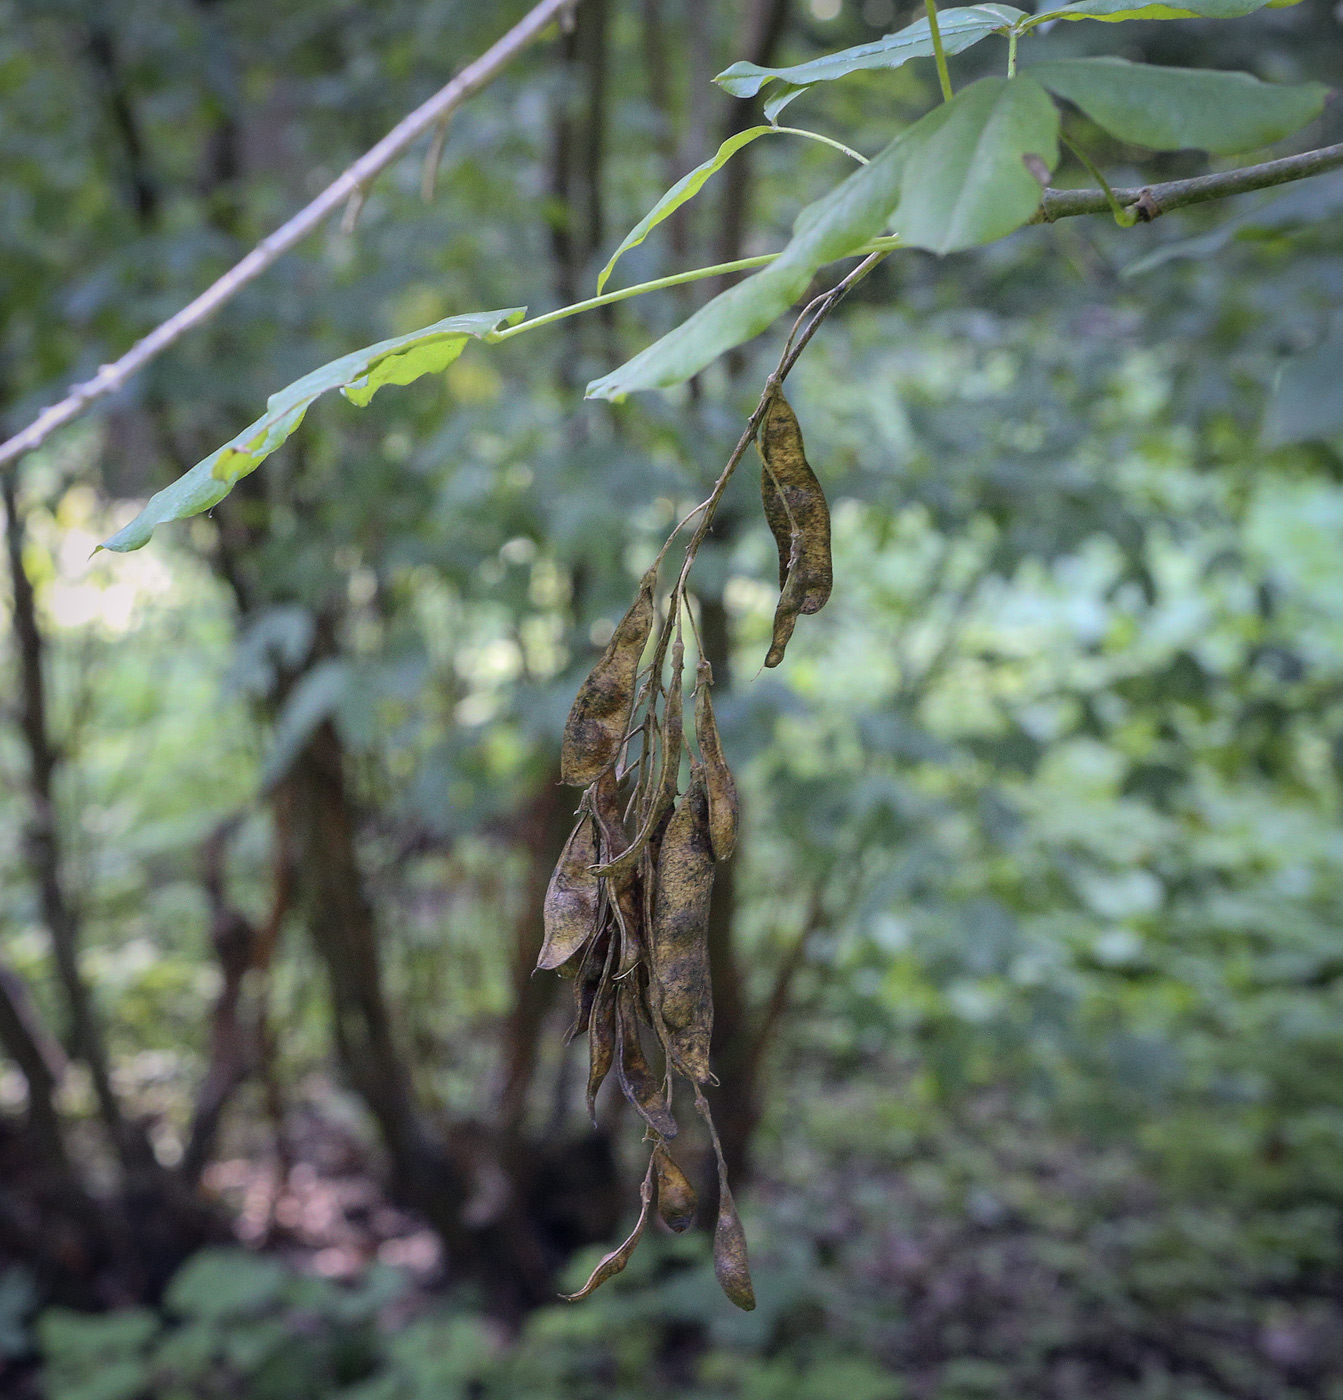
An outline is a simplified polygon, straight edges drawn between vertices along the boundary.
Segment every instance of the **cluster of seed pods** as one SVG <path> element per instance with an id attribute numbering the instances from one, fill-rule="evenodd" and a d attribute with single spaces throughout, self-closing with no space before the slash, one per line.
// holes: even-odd
<path id="1" fill-rule="evenodd" d="M 537 968 L 556 970 L 574 980 L 576 1015 L 567 1039 L 588 1035 L 587 1109 L 593 1114 L 597 1092 L 613 1069 L 625 1097 L 642 1119 L 652 1147 L 635 1230 L 603 1259 L 572 1300 L 579 1300 L 625 1268 L 655 1208 L 667 1226 L 678 1233 L 692 1224 L 696 1194 L 668 1148 L 679 1130 L 672 1112 L 673 1075 L 688 1079 L 717 1156 L 719 1201 L 714 1247 L 715 1274 L 729 1300 L 745 1310 L 755 1307 L 744 1232 L 730 1190 L 721 1147 L 702 1087 L 718 1083 L 710 1068 L 713 1008 L 708 937 L 710 903 L 716 866 L 730 857 L 736 843 L 738 804 L 735 782 L 725 759 L 711 703 L 712 669 L 701 657 L 692 694 L 694 745 L 685 731 L 684 708 L 685 652 L 680 621 L 693 543 L 654 640 L 658 563 L 643 577 L 637 595 L 575 699 L 563 732 L 561 780 L 582 790 L 576 821 L 551 879 L 544 906 L 544 940 Z M 781 591 L 766 666 L 778 666 L 799 615 L 817 612 L 829 596 L 832 581 L 829 514 L 821 487 L 806 460 L 796 416 L 777 391 L 766 408 L 757 439 L 765 514 L 779 550 Z M 687 787 L 679 790 L 683 754 L 689 758 Z M 650 1045 L 663 1065 L 660 1075 L 649 1060 Z"/>

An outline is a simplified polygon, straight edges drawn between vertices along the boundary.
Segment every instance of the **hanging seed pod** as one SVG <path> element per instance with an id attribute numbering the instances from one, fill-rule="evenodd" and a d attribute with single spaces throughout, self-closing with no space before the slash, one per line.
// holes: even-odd
<path id="1" fill-rule="evenodd" d="M 708 824 L 708 809 L 702 770 L 695 766 L 689 787 L 676 807 L 662 840 L 658 864 L 651 939 L 651 993 L 655 1011 L 665 1028 L 667 1051 L 677 1069 L 698 1084 L 712 1081 L 709 1058 L 713 1011 L 707 937 L 714 869 Z"/>
<path id="2" fill-rule="evenodd" d="M 673 1232 L 681 1233 L 692 1224 L 697 1208 L 697 1199 L 691 1183 L 672 1158 L 664 1145 L 660 1144 L 654 1148 L 653 1157 L 657 1183 L 657 1208 L 660 1218 Z"/>
<path id="3" fill-rule="evenodd" d="M 567 1301 L 578 1301 L 590 1295 L 593 1291 L 625 1268 L 642 1236 L 649 1217 L 653 1191 L 652 1181 L 654 1170 L 652 1161 L 640 1189 L 641 1208 L 637 1222 L 630 1236 L 615 1250 L 604 1256 L 582 1288 L 573 1294 L 559 1296 Z"/>
<path id="4" fill-rule="evenodd" d="M 616 975 L 622 977 L 641 960 L 644 949 L 643 899 L 632 870 L 626 866 L 613 877 L 603 880 L 612 907 L 620 944 Z M 622 814 L 618 783 L 613 769 L 607 769 L 598 778 L 592 790 L 592 802 L 601 836 L 601 853 L 608 858 L 613 851 L 623 851 L 628 843 L 627 832 Z M 598 879 L 608 867 L 596 866 L 591 873 Z"/>
<path id="5" fill-rule="evenodd" d="M 632 977 L 616 983 L 616 1064 L 619 1081 L 626 1098 L 650 1127 L 666 1139 L 675 1138 L 678 1129 L 663 1095 L 661 1086 L 646 1058 L 639 1037 L 636 992 Z"/>
<path id="6" fill-rule="evenodd" d="M 679 636 L 673 645 L 671 675 L 662 719 L 662 745 L 659 778 L 644 820 L 635 839 L 616 856 L 597 868 L 596 875 L 613 876 L 633 868 L 652 836 L 676 798 L 683 740 L 683 704 L 682 683 L 684 647 Z"/>
<path id="7" fill-rule="evenodd" d="M 791 637 L 799 614 L 806 585 L 806 576 L 800 565 L 800 541 L 795 540 L 792 558 L 797 562 L 788 572 L 777 604 L 774 618 L 772 642 L 764 663 L 767 668 L 777 667 L 783 660 L 787 644 Z"/>
<path id="8" fill-rule="evenodd" d="M 609 909 L 603 904 L 598 917 L 598 933 L 583 949 L 575 981 L 575 1019 L 566 1034 L 564 1044 L 568 1044 L 579 1035 L 587 1033 L 594 1003 L 606 972 L 606 961 L 610 945 L 611 930 Z"/>
<path id="9" fill-rule="evenodd" d="M 719 1206 L 714 1238 L 714 1263 L 717 1280 L 729 1300 L 745 1311 L 754 1310 L 756 1302 L 750 1274 L 746 1236 L 729 1186 L 727 1169 L 720 1141 L 707 1100 L 697 1085 L 695 1089 L 696 1108 L 707 1128 L 716 1158 L 719 1189 Z"/>
<path id="10" fill-rule="evenodd" d="M 589 1069 L 586 1097 L 587 1110 L 594 1126 L 597 1126 L 595 1107 L 596 1096 L 607 1076 L 615 1059 L 617 1047 L 616 986 L 611 974 L 609 953 L 601 982 L 592 1005 L 588 1026 L 589 1046 Z"/>
<path id="11" fill-rule="evenodd" d="M 625 736 L 632 707 L 639 664 L 654 621 L 654 589 L 657 571 L 653 568 L 644 576 L 636 599 L 615 630 L 604 653 L 579 690 L 565 725 L 561 753 L 561 781 L 585 788 L 616 760 Z"/>
<path id="12" fill-rule="evenodd" d="M 591 868 L 598 858 L 596 824 L 585 809 L 566 842 L 549 884 L 543 906 L 544 940 L 537 964 L 538 969 L 551 969 L 559 967 L 573 957 L 589 939 L 596 926 L 599 897 L 599 883 Z"/>
<path id="13" fill-rule="evenodd" d="M 695 693 L 695 716 L 696 738 L 701 757 L 708 807 L 708 827 L 713 860 L 721 863 L 731 856 L 736 844 L 739 804 L 735 782 L 724 756 L 710 697 L 712 674 L 709 662 L 700 660 Z"/>
<path id="14" fill-rule="evenodd" d="M 824 493 L 805 456 L 801 432 L 795 415 L 781 392 L 776 393 L 767 410 L 757 438 L 757 448 L 762 460 L 762 497 L 766 519 L 775 538 L 779 561 L 781 591 L 790 573 L 799 566 L 804 576 L 796 612 L 809 615 L 821 610 L 830 595 L 833 579 L 830 542 L 830 516 Z M 792 560 L 796 549 L 798 562 Z"/>
<path id="15" fill-rule="evenodd" d="M 720 1178 L 719 1205 L 714 1240 L 714 1265 L 716 1277 L 724 1293 L 733 1304 L 745 1311 L 754 1310 L 756 1303 L 749 1267 L 746 1236 L 725 1177 Z"/>

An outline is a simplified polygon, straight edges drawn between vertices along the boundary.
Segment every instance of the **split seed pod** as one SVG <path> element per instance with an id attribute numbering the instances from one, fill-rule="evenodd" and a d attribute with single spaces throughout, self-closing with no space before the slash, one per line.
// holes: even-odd
<path id="1" fill-rule="evenodd" d="M 779 558 L 780 586 L 783 590 L 788 575 L 800 567 L 805 577 L 797 611 L 807 616 L 819 611 L 827 602 L 833 584 L 829 509 L 820 484 L 806 459 L 801 432 L 795 414 L 781 393 L 776 393 L 766 412 L 756 443 L 762 460 L 761 488 L 765 515 L 775 539 Z M 793 562 L 794 546 L 798 546 L 799 561 Z"/>
<path id="2" fill-rule="evenodd" d="M 611 877 L 633 868 L 676 797 L 683 741 L 683 705 L 682 682 L 684 647 L 679 637 L 673 644 L 671 674 L 663 715 L 661 761 L 658 779 L 647 814 L 636 837 L 615 856 L 597 868 L 597 875 Z"/>
<path id="3" fill-rule="evenodd" d="M 713 859 L 722 863 L 731 856 L 736 844 L 739 804 L 735 782 L 724 756 L 710 697 L 712 674 L 708 661 L 700 661 L 695 696 L 695 715 L 696 737 L 702 761 L 708 808 L 708 826 Z"/>
<path id="4" fill-rule="evenodd" d="M 667 1050 L 678 1070 L 697 1083 L 712 1082 L 709 1058 L 713 1011 L 707 935 L 714 870 L 709 831 L 708 807 L 702 770 L 694 767 L 690 785 L 675 809 L 662 839 L 658 863 L 651 938 L 653 1003 L 665 1029 Z"/>
<path id="5" fill-rule="evenodd" d="M 543 908 L 544 940 L 537 964 L 538 969 L 555 969 L 574 956 L 590 937 L 596 925 L 599 900 L 598 880 L 590 869 L 597 859 L 597 838 L 595 822 L 585 809 L 566 843 L 548 886 Z"/>
<path id="6" fill-rule="evenodd" d="M 672 1158 L 664 1145 L 660 1144 L 653 1150 L 653 1161 L 657 1182 L 657 1209 L 662 1220 L 673 1232 L 680 1233 L 691 1225 L 697 1209 L 697 1199 L 691 1183 Z"/>
<path id="7" fill-rule="evenodd" d="M 574 1021 L 565 1036 L 565 1045 L 588 1031 L 592 1009 L 607 972 L 606 962 L 610 944 L 610 916 L 607 907 L 599 911 L 599 932 L 584 948 L 575 979 L 574 991 L 576 1012 Z"/>
<path id="8" fill-rule="evenodd" d="M 615 630 L 604 653 L 579 690 L 565 725 L 561 753 L 561 779 L 566 783 L 585 788 L 616 760 L 626 733 L 633 700 L 639 664 L 654 621 L 654 591 L 656 571 L 651 569 L 643 578 L 637 598 Z"/>
<path id="9" fill-rule="evenodd" d="M 754 1310 L 756 1303 L 749 1267 L 746 1236 L 724 1175 L 720 1170 L 719 1207 L 714 1240 L 714 1265 L 716 1277 L 724 1293 L 733 1304 L 745 1311 Z"/>
<path id="10" fill-rule="evenodd" d="M 578 1301 L 590 1295 L 593 1291 L 625 1268 L 643 1233 L 649 1217 L 652 1197 L 652 1184 L 653 1168 L 651 1163 L 641 1188 L 641 1208 L 637 1222 L 630 1236 L 616 1249 L 604 1256 L 582 1288 L 572 1295 L 560 1295 L 565 1301 Z"/>
<path id="11" fill-rule="evenodd" d="M 616 985 L 610 975 L 610 954 L 603 969 L 603 979 L 592 1004 L 588 1024 L 589 1046 L 589 1071 L 586 1095 L 586 1102 L 589 1116 L 596 1127 L 595 1101 L 598 1091 L 606 1078 L 615 1059 L 617 1046 Z"/>
<path id="12" fill-rule="evenodd" d="M 637 995 L 632 976 L 616 983 L 616 1065 L 619 1081 L 626 1098 L 650 1127 L 665 1139 L 675 1138 L 678 1130 L 676 1122 L 667 1106 L 660 1083 L 647 1060 L 640 1041 L 638 1027 Z"/>

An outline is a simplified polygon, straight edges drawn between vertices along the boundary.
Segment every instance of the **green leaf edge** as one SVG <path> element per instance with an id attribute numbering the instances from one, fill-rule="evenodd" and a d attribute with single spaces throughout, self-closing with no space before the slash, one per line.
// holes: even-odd
<path id="1" fill-rule="evenodd" d="M 733 96 L 745 99 L 756 95 L 767 83 L 778 80 L 793 91 L 775 96 L 765 110 L 771 121 L 786 103 L 817 82 L 834 80 L 855 71 L 896 69 L 914 58 L 934 56 L 928 19 L 924 17 L 881 39 L 787 67 L 767 68 L 744 60 L 735 62 L 713 79 Z M 1011 6 L 990 3 L 951 9 L 939 12 L 939 29 L 947 54 L 959 53 L 994 32 L 1007 32 L 1028 18 L 1027 13 Z M 812 77 L 807 71 L 857 57 L 873 57 L 873 63 L 860 63 L 842 72 Z M 981 17 L 986 14 L 1000 21 L 996 25 L 984 26 Z M 910 52 L 903 52 L 896 42 L 905 36 Z M 965 17 L 973 15 L 982 22 L 977 23 Z"/>
<path id="2" fill-rule="evenodd" d="M 665 192 L 649 212 L 636 224 L 617 248 L 597 277 L 597 294 L 601 294 L 617 262 L 623 254 L 642 243 L 653 229 L 695 196 L 713 174 L 720 170 L 735 153 L 759 137 L 774 132 L 776 127 L 762 124 L 734 134 L 723 142 L 713 156 L 690 171 Z"/>
<path id="3" fill-rule="evenodd" d="M 458 357 L 471 337 L 490 343 L 501 328 L 517 324 L 526 314 L 525 306 L 449 317 L 429 326 L 357 350 L 321 366 L 269 397 L 264 415 L 150 499 L 134 519 L 97 547 L 96 551 L 130 552 L 146 545 L 157 526 L 188 518 L 214 507 L 244 477 L 250 474 L 297 429 L 314 400 L 336 388 L 352 403 L 363 408 L 385 384 L 407 384 L 429 373 L 442 372 Z"/>
<path id="4" fill-rule="evenodd" d="M 1051 59 L 1023 67 L 1021 71 L 1031 75 L 1054 95 L 1080 108 L 1093 122 L 1114 138 L 1153 150 L 1203 149 L 1213 154 L 1232 155 L 1270 145 L 1296 132 L 1320 115 L 1330 89 L 1318 81 L 1296 84 L 1267 83 L 1244 71 L 1179 67 L 1134 62 L 1115 55 Z M 1246 94 L 1262 91 L 1284 99 L 1295 98 L 1302 104 L 1299 110 L 1273 125 L 1265 123 L 1257 141 L 1211 145 L 1187 139 L 1176 144 L 1155 144 L 1136 135 L 1122 123 L 1110 120 L 1093 97 L 1065 80 L 1069 74 L 1084 76 L 1090 71 L 1112 71 L 1119 67 L 1121 75 L 1131 79 L 1134 73 L 1157 72 L 1166 75 L 1191 75 L 1205 81 L 1227 80 L 1227 86 Z"/>

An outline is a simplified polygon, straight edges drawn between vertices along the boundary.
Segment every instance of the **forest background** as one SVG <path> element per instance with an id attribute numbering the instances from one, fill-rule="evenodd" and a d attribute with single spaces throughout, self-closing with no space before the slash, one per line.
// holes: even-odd
<path id="1" fill-rule="evenodd" d="M 571 698 L 669 527 L 713 482 L 780 351 L 777 328 L 672 395 L 583 403 L 582 389 L 718 289 L 683 286 L 480 352 L 363 409 L 319 403 L 289 444 L 218 507 L 125 557 L 90 552 L 153 492 L 252 420 L 267 394 L 327 359 L 462 310 L 574 302 L 656 196 L 759 112 L 711 83 L 733 59 L 786 64 L 877 37 L 923 13 L 887 0 L 590 0 L 453 116 L 430 191 L 422 146 L 114 399 L 7 472 L 0 604 L 0 1390 L 61 1400 L 191 1397 L 727 1396 L 757 1400 L 1343 1396 L 1343 565 L 1343 342 L 1343 175 L 1122 228 L 1104 216 L 1029 228 L 979 252 L 889 258 L 820 329 L 789 385 L 834 516 L 836 594 L 767 673 L 775 553 L 747 472 L 734 482 L 695 573 L 695 603 L 744 812 L 740 848 L 715 887 L 716 1105 L 752 1244 L 759 1308 L 737 1314 L 715 1290 L 705 1232 L 649 1238 L 627 1272 L 581 1306 L 555 1303 L 629 1223 L 640 1129 L 609 1088 L 588 1125 L 567 983 L 533 971 L 544 888 L 573 811 L 558 782 L 558 735 Z M 0 0 L 0 414 L 11 431 L 193 296 L 527 10 L 476 1 Z M 782 135 L 751 144 L 621 267 L 625 282 L 778 248 L 797 210 L 845 173 L 844 154 Z M 1037 41 L 1050 56 L 1096 53 L 1335 85 L 1343 74 L 1343 12 L 1311 0 L 1233 20 L 1058 26 Z M 926 60 L 812 88 L 787 117 L 872 154 L 937 98 Z M 1199 174 L 1208 158 L 1124 147 L 1073 113 L 1068 124 L 1118 185 Z M 996 38 L 950 60 L 957 85 L 1003 66 Z M 1282 151 L 1343 140 L 1334 103 Z M 1308 394 L 1273 396 L 1283 363 L 1322 366 Z M 711 1198 L 705 1144 L 687 1129 L 684 1161 Z M 1090 183 L 1068 160 L 1054 183 Z"/>

